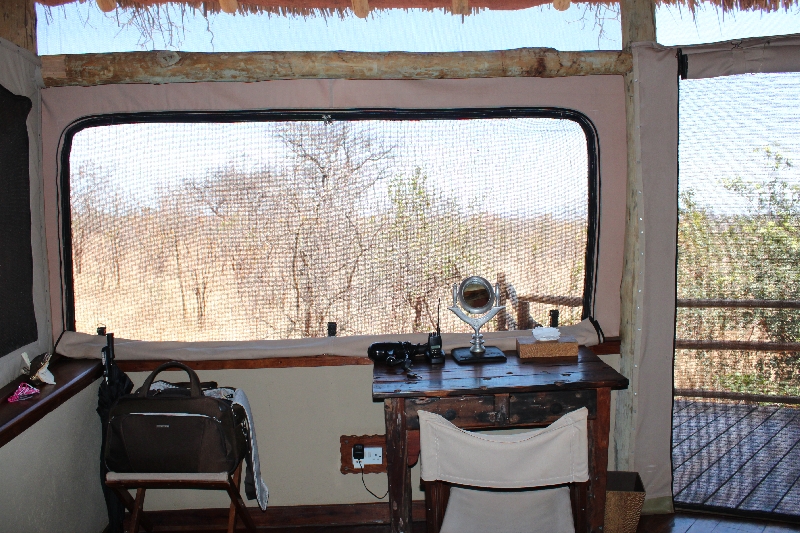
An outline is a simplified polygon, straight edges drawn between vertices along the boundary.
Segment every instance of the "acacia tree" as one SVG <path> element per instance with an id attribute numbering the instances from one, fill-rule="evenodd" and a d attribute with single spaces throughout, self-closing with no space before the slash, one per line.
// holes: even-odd
<path id="1" fill-rule="evenodd" d="M 411 175 L 397 175 L 390 181 L 388 192 L 392 207 L 389 231 L 389 262 L 387 270 L 392 273 L 393 292 L 413 311 L 411 330 L 415 332 L 426 331 L 436 326 L 436 298 L 443 294 L 448 295 L 451 285 L 461 279 L 464 272 L 474 266 L 476 255 L 472 247 L 463 245 L 470 242 L 469 227 L 464 222 L 465 218 L 462 209 L 456 201 L 447 198 L 428 183 L 428 177 L 418 166 Z M 451 303 L 446 301 L 445 307 Z"/>
<path id="2" fill-rule="evenodd" d="M 767 173 L 766 179 L 737 177 L 723 182 L 724 188 L 738 197 L 742 207 L 730 213 L 718 213 L 697 203 L 694 190 L 681 193 L 679 234 L 680 250 L 678 276 L 679 298 L 714 298 L 744 300 L 800 300 L 800 189 L 790 174 L 793 164 L 773 147 L 755 150 L 764 156 Z M 795 310 L 755 307 L 742 310 L 716 309 L 679 309 L 677 324 L 677 337 L 684 338 L 724 340 L 739 339 L 780 342 L 798 342 L 800 338 L 800 319 Z M 768 386 L 775 392 L 788 389 L 784 385 L 797 378 L 800 361 L 796 353 L 722 353 L 698 351 L 696 357 L 704 368 L 711 370 L 717 383 L 726 388 L 748 391 L 762 391 Z"/>
<path id="3" fill-rule="evenodd" d="M 391 150 L 375 140 L 357 125 L 341 122 L 289 122 L 280 130 L 280 137 L 288 149 L 290 165 L 284 171 L 287 179 L 280 188 L 281 204 L 274 206 L 283 226 L 282 242 L 286 272 L 290 279 L 292 302 L 284 308 L 293 334 L 304 337 L 325 335 L 325 323 L 335 318 L 330 314 L 335 306 L 343 304 L 345 316 L 356 280 L 366 257 L 380 235 L 380 228 L 366 222 L 376 218 L 370 216 L 370 196 L 376 183 L 387 177 Z M 346 321 L 342 329 L 346 331 Z"/>
<path id="4" fill-rule="evenodd" d="M 213 225 L 215 244 L 214 254 L 217 259 L 219 275 L 224 275 L 228 285 L 234 287 L 239 299 L 226 301 L 230 314 L 247 323 L 237 326 L 255 337 L 264 337 L 281 331 L 281 325 L 275 318 L 276 307 L 275 303 L 280 293 L 275 281 L 276 262 L 275 251 L 278 224 L 275 219 L 273 206 L 276 201 L 277 188 L 282 178 L 273 171 L 266 169 L 244 171 L 231 167 L 210 172 L 203 179 L 184 183 L 183 192 L 201 207 L 207 224 Z"/>

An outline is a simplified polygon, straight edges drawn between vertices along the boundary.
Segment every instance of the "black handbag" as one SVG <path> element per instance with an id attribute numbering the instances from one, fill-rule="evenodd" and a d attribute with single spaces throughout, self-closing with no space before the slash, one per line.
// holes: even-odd
<path id="1" fill-rule="evenodd" d="M 178 362 L 168 362 L 155 369 L 135 393 L 123 396 L 112 406 L 107 431 L 104 458 L 109 471 L 136 473 L 188 473 L 233 472 L 248 452 L 248 432 L 245 410 L 229 400 L 204 395 L 197 375 L 191 368 Z M 157 374 L 169 368 L 178 368 L 187 372 L 190 378 L 188 386 L 176 386 L 160 390 L 149 390 Z"/>

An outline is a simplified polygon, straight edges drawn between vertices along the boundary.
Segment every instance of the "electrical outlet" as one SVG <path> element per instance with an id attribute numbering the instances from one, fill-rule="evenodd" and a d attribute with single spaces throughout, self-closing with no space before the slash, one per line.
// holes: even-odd
<path id="1" fill-rule="evenodd" d="M 359 460 L 353 459 L 353 464 L 355 468 L 361 468 L 361 466 L 372 465 L 382 465 L 382 451 L 383 451 L 381 447 L 364 447 L 364 460 Z"/>

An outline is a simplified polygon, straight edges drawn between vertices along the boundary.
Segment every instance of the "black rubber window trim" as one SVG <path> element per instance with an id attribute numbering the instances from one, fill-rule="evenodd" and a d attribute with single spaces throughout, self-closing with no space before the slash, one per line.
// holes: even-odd
<path id="1" fill-rule="evenodd" d="M 491 108 L 411 109 L 382 108 L 378 109 L 253 110 L 241 111 L 146 112 L 106 114 L 83 117 L 73 122 L 63 131 L 59 159 L 60 165 L 59 186 L 60 206 L 63 309 L 63 330 L 75 331 L 74 277 L 72 258 L 70 187 L 70 155 L 73 138 L 79 132 L 87 128 L 120 124 L 153 123 L 217 123 L 291 121 L 434 120 L 449 120 L 505 118 L 547 118 L 573 120 L 583 129 L 587 143 L 588 217 L 582 319 L 594 314 L 599 250 L 601 179 L 599 161 L 600 156 L 598 134 L 593 122 L 584 114 L 571 109 L 542 107 L 495 107 Z"/>

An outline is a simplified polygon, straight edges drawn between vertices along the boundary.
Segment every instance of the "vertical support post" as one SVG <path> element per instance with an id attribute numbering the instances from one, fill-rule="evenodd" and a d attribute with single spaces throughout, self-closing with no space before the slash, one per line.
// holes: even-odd
<path id="1" fill-rule="evenodd" d="M 0 4 L 0 37 L 4 38 L 25 49 L 26 49 L 37 55 L 36 24 L 37 24 L 34 0 L 3 0 Z"/>
<path id="2" fill-rule="evenodd" d="M 227 533 L 235 533 L 237 516 L 236 515 L 237 510 L 236 505 L 232 500 L 229 507 L 229 515 L 228 520 Z M 238 492 L 240 489 L 241 475 L 242 463 L 240 463 L 234 473 L 232 477 L 232 482 Z"/>
<path id="3" fill-rule="evenodd" d="M 501 272 L 497 274 L 497 285 L 499 288 L 496 305 L 501 306 L 506 303 L 506 277 L 505 273 Z M 497 314 L 496 319 L 496 323 L 497 331 L 508 331 L 508 326 L 506 318 L 508 310 L 507 309 Z"/>
<path id="4" fill-rule="evenodd" d="M 410 470 L 407 463 L 408 457 L 407 431 L 405 409 L 405 398 L 392 398 L 384 400 L 386 435 L 386 451 L 390 514 L 390 529 L 392 533 L 411 533 L 412 529 L 411 515 L 411 489 Z"/>
<path id="5" fill-rule="evenodd" d="M 617 469 L 630 470 L 634 464 L 635 392 L 638 386 L 635 358 L 639 350 L 637 331 L 640 326 L 637 305 L 640 285 L 643 281 L 640 276 L 645 262 L 640 241 L 639 213 L 642 206 L 640 160 L 640 133 L 638 129 L 638 110 L 635 88 L 635 65 L 634 70 L 624 75 L 626 116 L 627 164 L 627 199 L 623 270 L 621 289 L 621 321 L 620 326 L 621 346 L 620 372 L 629 379 L 630 384 L 627 390 L 618 391 L 616 396 L 614 464 Z M 632 42 L 652 42 L 656 40 L 655 5 L 654 0 L 621 0 L 621 13 L 623 48 L 629 50 Z"/>
<path id="6" fill-rule="evenodd" d="M 529 323 L 530 309 L 530 302 L 520 300 L 518 304 L 517 315 L 517 329 L 522 330 L 531 328 L 531 324 Z"/>
<path id="7" fill-rule="evenodd" d="M 629 49 L 630 44 L 634 42 L 656 42 L 655 5 L 654 0 L 621 0 L 620 6 L 621 14 L 622 45 L 624 49 Z"/>
<path id="8" fill-rule="evenodd" d="M 588 421 L 589 451 L 589 468 L 590 476 L 588 492 L 588 505 L 590 513 L 588 520 L 590 533 L 602 533 L 604 522 L 606 495 L 610 422 L 610 388 L 605 388 L 597 389 L 597 400 L 596 419 Z"/>
<path id="9" fill-rule="evenodd" d="M 425 494 L 426 528 L 426 533 L 439 533 L 443 520 L 449 497 L 450 486 L 444 482 L 438 481 L 427 482 L 423 482 Z"/>
<path id="10" fill-rule="evenodd" d="M 614 464 L 617 470 L 630 470 L 633 464 L 635 413 L 633 389 L 638 385 L 634 375 L 635 367 L 635 355 L 637 351 L 637 288 L 641 282 L 639 273 L 645 262 L 640 256 L 638 214 L 641 202 L 640 193 L 641 187 L 637 177 L 637 153 L 636 148 L 638 139 L 635 129 L 634 77 L 631 73 L 624 76 L 626 109 L 627 149 L 627 200 L 624 242 L 623 274 L 621 283 L 620 364 L 620 372 L 629 379 L 629 389 L 617 391 L 616 403 Z"/>

